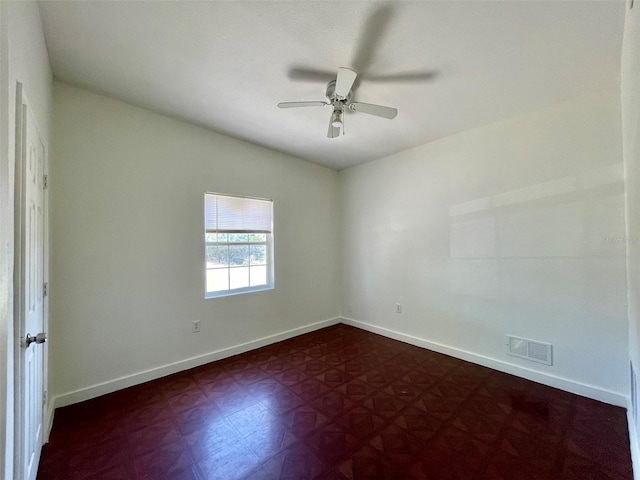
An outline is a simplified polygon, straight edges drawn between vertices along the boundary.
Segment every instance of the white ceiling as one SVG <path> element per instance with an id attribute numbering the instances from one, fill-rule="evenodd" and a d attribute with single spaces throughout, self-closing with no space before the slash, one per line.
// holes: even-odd
<path id="1" fill-rule="evenodd" d="M 593 91 L 618 86 L 625 2 L 621 1 L 402 2 L 324 1 L 306 1 L 40 2 L 44 28 L 53 74 L 60 80 L 223 133 L 337 169 L 372 160 L 452 134 Z M 400 111 L 396 119 L 389 120 L 351 112 L 345 120 L 346 135 L 331 140 L 326 137 L 331 108 L 277 109 L 280 101 L 323 100 L 327 79 L 321 76 L 314 81 L 299 73 L 302 68 L 333 72 L 340 66 L 352 67 L 361 73 L 354 100 L 396 107 Z M 390 79 L 383 76 L 409 73 L 418 77 Z"/>

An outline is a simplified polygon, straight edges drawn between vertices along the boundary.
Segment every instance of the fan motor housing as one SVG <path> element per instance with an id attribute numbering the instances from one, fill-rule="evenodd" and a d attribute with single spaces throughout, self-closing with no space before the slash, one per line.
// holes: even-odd
<path id="1" fill-rule="evenodd" d="M 353 91 L 349 91 L 348 96 L 345 98 L 336 95 L 335 90 L 336 81 L 334 80 L 327 85 L 326 93 L 326 97 L 329 101 L 334 107 L 347 105 L 351 100 L 353 96 Z"/>

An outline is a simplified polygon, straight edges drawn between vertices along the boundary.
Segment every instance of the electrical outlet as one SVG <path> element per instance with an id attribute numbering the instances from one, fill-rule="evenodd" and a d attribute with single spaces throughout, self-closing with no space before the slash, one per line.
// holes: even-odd
<path id="1" fill-rule="evenodd" d="M 192 333 L 197 333 L 201 331 L 201 324 L 200 320 L 194 320 L 192 326 Z"/>
<path id="2" fill-rule="evenodd" d="M 395 308 L 396 313 L 401 314 L 402 312 L 402 304 L 398 303 L 396 303 L 396 310 Z"/>

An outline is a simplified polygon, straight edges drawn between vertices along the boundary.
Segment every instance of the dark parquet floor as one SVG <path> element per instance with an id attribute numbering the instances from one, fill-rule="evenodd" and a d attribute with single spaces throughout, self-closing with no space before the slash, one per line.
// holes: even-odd
<path id="1" fill-rule="evenodd" d="M 336 479 L 515 480 L 632 480 L 632 472 L 625 410 L 347 326 L 337 325 L 58 410 L 49 442 L 44 448 L 38 475 L 39 480 L 115 479 L 130 480 Z"/>

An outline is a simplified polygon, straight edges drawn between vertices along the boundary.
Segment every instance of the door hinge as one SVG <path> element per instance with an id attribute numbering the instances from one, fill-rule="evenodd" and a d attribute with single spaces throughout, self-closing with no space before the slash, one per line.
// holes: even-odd
<path id="1" fill-rule="evenodd" d="M 46 173 L 43 178 L 43 188 L 46 189 L 48 188 L 48 176 Z"/>
<path id="2" fill-rule="evenodd" d="M 47 404 L 47 399 L 48 393 L 49 392 L 45 391 L 43 393 L 43 405 L 46 406 Z"/>
<path id="3" fill-rule="evenodd" d="M 43 295 L 45 298 L 48 294 L 48 283 L 45 282 L 43 285 Z"/>

